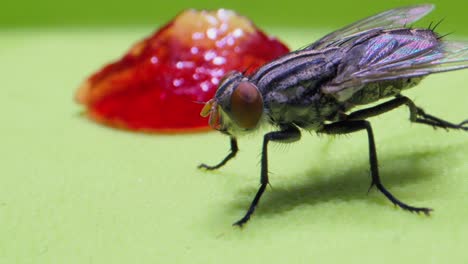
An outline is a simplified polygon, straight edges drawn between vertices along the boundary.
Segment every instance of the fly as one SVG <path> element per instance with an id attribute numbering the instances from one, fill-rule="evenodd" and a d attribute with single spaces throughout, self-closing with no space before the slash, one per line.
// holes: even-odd
<path id="1" fill-rule="evenodd" d="M 411 122 L 429 125 L 435 128 L 454 129 L 468 131 L 468 120 L 455 124 L 429 114 L 414 104 L 412 100 L 402 95 L 401 92 L 416 85 L 428 74 L 464 69 L 468 67 L 468 42 L 445 41 L 431 28 L 410 28 L 405 26 L 418 20 L 433 10 L 434 6 L 430 4 L 423 4 L 394 9 L 363 19 L 327 35 L 309 46 L 285 55 L 263 66 L 248 77 L 239 72 L 232 72 L 226 75 L 220 84 L 214 98 L 207 102 L 201 113 L 205 117 L 209 116 L 210 127 L 230 136 L 231 151 L 219 164 L 212 166 L 201 164 L 200 168 L 211 170 L 220 168 L 236 155 L 238 150 L 237 137 L 257 129 L 264 124 L 269 124 L 277 129 L 264 135 L 261 158 L 260 186 L 245 215 L 233 225 L 241 226 L 249 220 L 269 182 L 268 169 L 267 146 L 270 141 L 287 143 L 298 141 L 301 136 L 301 129 L 329 135 L 350 133 L 365 130 L 368 138 L 371 181 L 370 188 L 375 187 L 394 204 L 402 209 L 428 215 L 432 209 L 425 207 L 416 207 L 407 204 L 398 199 L 384 187 L 379 175 L 377 153 L 371 124 L 367 119 L 405 105 L 409 108 L 409 118 Z M 388 100 L 377 105 L 356 111 L 351 111 L 355 106 L 364 105 L 384 99 Z"/>

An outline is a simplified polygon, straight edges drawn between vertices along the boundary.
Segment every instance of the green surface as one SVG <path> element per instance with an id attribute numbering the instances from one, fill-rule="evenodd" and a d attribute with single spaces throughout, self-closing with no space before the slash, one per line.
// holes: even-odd
<path id="1" fill-rule="evenodd" d="M 396 209 L 377 191 L 366 194 L 369 183 L 366 135 L 362 133 L 332 139 L 304 133 L 302 142 L 286 146 L 272 144 L 270 155 L 271 184 L 251 222 L 242 231 L 230 225 L 243 215 L 258 187 L 261 134 L 241 139 L 239 156 L 219 172 L 202 172 L 195 168 L 200 162 L 215 163 L 228 151 L 228 138 L 216 133 L 175 136 L 137 134 L 115 130 L 95 124 L 80 116 L 81 108 L 72 101 L 75 89 L 84 78 L 102 64 L 118 56 L 134 42 L 150 32 L 151 27 L 124 30 L 22 31 L 5 31 L 0 34 L 0 66 L 2 89 L 0 119 L 2 123 L 0 181 L 0 263 L 327 263 L 465 263 L 468 238 L 468 137 L 466 133 L 444 131 L 409 123 L 407 109 L 403 108 L 373 119 L 383 181 L 396 196 L 411 204 L 431 207 L 436 210 L 430 218 Z M 459 122 L 467 117 L 467 71 L 431 76 L 407 94 L 430 113 Z M 294 47 L 302 46 L 321 35 L 311 31 L 305 32 L 272 28 L 270 32 L 280 36 Z"/>
<path id="2" fill-rule="evenodd" d="M 152 0 L 84 0 L 76 1 L 46 0 L 38 1 L 30 0 L 20 1 L 4 0 L 0 9 L 0 28 L 49 26 L 56 27 L 72 26 L 119 25 L 153 25 L 170 19 L 177 13 L 186 8 L 209 9 L 227 8 L 235 10 L 251 18 L 260 25 L 267 25 L 310 28 L 315 27 L 334 28 L 369 15 L 400 6 L 429 2 L 437 5 L 437 11 L 429 15 L 430 20 L 438 21 L 445 17 L 444 23 L 440 27 L 443 33 L 454 32 L 461 34 L 468 34 L 468 30 L 466 18 L 467 4 L 466 0 L 433 0 L 429 1 L 397 0 L 376 1 L 372 0 L 358 0 L 348 1 L 344 0 L 326 1 L 296 0 L 281 1 L 249 0 L 224 1 L 216 0 L 174 0 L 170 1 Z"/>

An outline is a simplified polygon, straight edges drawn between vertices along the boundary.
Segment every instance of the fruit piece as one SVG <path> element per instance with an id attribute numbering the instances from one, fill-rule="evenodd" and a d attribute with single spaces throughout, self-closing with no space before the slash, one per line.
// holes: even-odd
<path id="1" fill-rule="evenodd" d="M 288 52 L 288 48 L 278 41 L 265 35 L 247 19 L 231 11 L 221 9 L 216 11 L 202 11 L 188 10 L 183 12 L 153 35 L 136 44 L 119 60 L 106 66 L 86 80 L 77 91 L 76 98 L 78 102 L 87 106 L 87 113 L 94 120 L 114 127 L 151 132 L 184 132 L 209 128 L 206 120 L 199 116 L 204 103 L 213 97 L 219 82 L 224 74 L 232 70 L 252 72 L 263 64 Z"/>

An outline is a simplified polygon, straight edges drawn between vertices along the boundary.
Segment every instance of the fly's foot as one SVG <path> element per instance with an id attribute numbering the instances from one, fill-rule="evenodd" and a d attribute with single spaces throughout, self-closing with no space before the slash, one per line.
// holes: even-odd
<path id="1" fill-rule="evenodd" d="M 454 124 L 452 123 L 426 113 L 422 109 L 418 107 L 417 109 L 416 107 L 417 115 L 416 122 L 425 124 L 430 125 L 435 129 L 440 128 L 447 129 L 445 130 L 454 129 L 460 129 L 466 131 L 468 131 L 468 120 L 466 120 L 458 124 Z"/>
<path id="2" fill-rule="evenodd" d="M 375 186 L 379 189 L 380 193 L 381 192 L 396 206 L 397 206 L 404 210 L 414 213 L 423 213 L 427 216 L 429 216 L 431 211 L 434 209 L 423 207 L 417 207 L 411 206 L 399 200 L 388 191 L 382 184 L 378 183 L 377 182 Z"/>
<path id="3" fill-rule="evenodd" d="M 199 169 L 211 170 L 215 170 L 223 166 L 230 160 L 235 157 L 238 150 L 237 142 L 236 138 L 232 137 L 230 139 L 231 150 L 227 156 L 220 162 L 217 165 L 211 166 L 203 163 L 199 165 L 198 166 Z"/>
<path id="4" fill-rule="evenodd" d="M 250 218 L 250 217 L 246 219 L 245 217 L 241 219 L 232 224 L 234 226 L 238 226 L 236 227 L 242 228 L 245 223 L 247 223 L 247 222 Z"/>
<path id="5" fill-rule="evenodd" d="M 418 213 L 423 213 L 427 216 L 430 216 L 430 214 L 433 210 L 433 209 L 425 207 L 416 207 L 408 205 L 400 201 L 396 202 L 392 201 L 393 204 L 398 207 L 402 209 L 410 212 L 420 214 Z"/>
<path id="6" fill-rule="evenodd" d="M 468 131 L 468 119 L 466 120 L 465 120 L 458 125 L 460 129 L 465 130 L 463 131 Z"/>
<path id="7" fill-rule="evenodd" d="M 200 164 L 196 167 L 199 169 L 210 170 L 214 170 L 220 167 L 218 166 L 210 166 L 206 164 L 202 163 L 203 164 Z"/>

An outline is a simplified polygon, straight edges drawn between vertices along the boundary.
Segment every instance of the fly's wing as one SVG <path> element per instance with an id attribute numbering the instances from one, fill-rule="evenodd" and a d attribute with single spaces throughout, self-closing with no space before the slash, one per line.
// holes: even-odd
<path id="1" fill-rule="evenodd" d="M 345 100 L 361 89 L 367 83 L 425 76 L 434 73 L 443 72 L 468 68 L 468 42 L 440 41 L 432 31 L 423 29 L 417 30 L 404 29 L 407 31 L 399 35 L 392 31 L 386 33 L 371 40 L 360 48 L 361 52 L 359 55 L 349 59 L 349 63 L 343 66 L 335 79 L 322 88 L 323 93 L 332 94 L 341 101 Z M 403 30 L 394 30 L 400 32 Z"/>
<path id="2" fill-rule="evenodd" d="M 419 5 L 416 5 L 392 9 L 364 19 L 360 20 L 345 27 L 329 34 L 312 44 L 306 47 L 305 50 L 318 49 L 322 49 L 334 46 L 339 46 L 347 40 L 374 30 L 379 30 L 399 28 L 403 27 L 418 20 L 423 17 L 434 9 L 434 5 L 430 4 L 423 4 Z"/>

